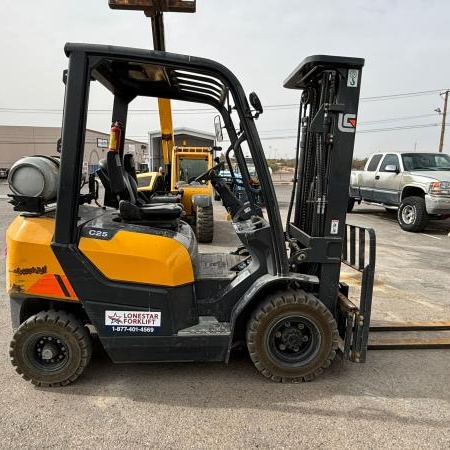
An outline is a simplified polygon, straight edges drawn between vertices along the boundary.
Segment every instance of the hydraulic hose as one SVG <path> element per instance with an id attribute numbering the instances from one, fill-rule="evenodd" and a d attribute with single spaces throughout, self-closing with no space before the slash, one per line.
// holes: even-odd
<path id="1" fill-rule="evenodd" d="M 298 127 L 297 131 L 296 152 L 295 157 L 296 159 L 295 164 L 293 184 L 292 188 L 291 195 L 285 229 L 288 236 L 289 225 L 291 218 L 292 211 L 295 198 L 295 194 L 299 172 L 298 174 L 299 166 L 299 160 L 301 143 L 302 129 L 304 132 L 302 125 L 302 111 L 303 103 L 301 98 L 300 101 L 299 110 Z"/>

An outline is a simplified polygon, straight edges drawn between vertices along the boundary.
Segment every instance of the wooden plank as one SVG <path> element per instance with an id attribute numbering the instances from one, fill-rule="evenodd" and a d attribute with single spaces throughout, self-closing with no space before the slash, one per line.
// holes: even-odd
<path id="1" fill-rule="evenodd" d="M 375 332 L 403 331 L 423 331 L 446 330 L 450 330 L 450 321 L 425 321 L 421 322 L 411 321 L 383 321 L 371 320 L 370 331 Z"/>

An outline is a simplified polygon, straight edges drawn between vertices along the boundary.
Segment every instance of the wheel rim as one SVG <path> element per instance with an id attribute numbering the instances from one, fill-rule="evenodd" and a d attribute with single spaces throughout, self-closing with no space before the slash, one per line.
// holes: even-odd
<path id="1" fill-rule="evenodd" d="M 278 320 L 270 329 L 267 335 L 267 347 L 272 358 L 286 366 L 291 367 L 298 367 L 306 365 L 315 358 L 319 351 L 322 339 L 318 327 L 308 318 L 301 316 L 292 316 Z"/>
<path id="2" fill-rule="evenodd" d="M 37 369 L 44 372 L 56 372 L 65 367 L 69 360 L 69 350 L 66 342 L 58 335 L 47 333 L 41 333 L 29 338 L 25 345 L 25 355 L 30 364 Z"/>
<path id="3" fill-rule="evenodd" d="M 406 205 L 402 210 L 401 215 L 402 215 L 402 219 L 404 223 L 409 225 L 414 223 L 416 219 L 416 209 L 414 206 L 410 205 Z"/>

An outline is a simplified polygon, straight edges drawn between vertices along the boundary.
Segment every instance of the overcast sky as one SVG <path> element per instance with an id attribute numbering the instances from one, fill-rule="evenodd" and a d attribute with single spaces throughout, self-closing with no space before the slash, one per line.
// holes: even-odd
<path id="1" fill-rule="evenodd" d="M 372 101 L 363 98 L 423 91 L 438 91 L 450 87 L 450 0 L 316 0 L 312 2 L 301 0 L 197 0 L 197 14 L 165 14 L 166 50 L 214 59 L 230 68 L 241 81 L 247 93 L 253 90 L 257 92 L 264 106 L 298 103 L 298 92 L 282 88 L 283 81 L 305 56 L 316 54 L 332 54 L 365 58 L 355 155 L 361 157 L 375 151 L 386 150 L 437 151 L 441 118 L 433 111 L 439 107 L 443 110 L 443 101 L 438 92 L 406 98 Z M 145 48 L 152 47 L 150 21 L 140 12 L 109 10 L 108 0 L 2 0 L 2 24 L 0 28 L 0 125 L 27 125 L 60 126 L 64 92 L 61 77 L 67 62 L 63 49 L 66 41 L 100 43 Z M 297 108 L 269 109 L 257 121 L 267 156 L 292 156 L 294 151 Z M 144 140 L 148 131 L 158 129 L 158 115 L 150 114 L 132 114 L 127 131 L 129 135 Z M 213 131 L 213 114 L 178 114 L 174 115 L 174 126 Z M 110 98 L 98 85 L 91 92 L 91 109 L 106 109 L 111 107 Z M 109 132 L 110 116 L 93 112 L 89 116 L 89 128 Z M 132 103 L 131 109 L 157 108 L 154 99 Z M 11 108 L 57 110 L 32 112 L 10 112 Z M 450 130 L 443 150 L 450 153 Z M 426 126 L 393 131 L 385 128 Z M 185 104 L 175 103 L 173 109 L 186 108 Z"/>

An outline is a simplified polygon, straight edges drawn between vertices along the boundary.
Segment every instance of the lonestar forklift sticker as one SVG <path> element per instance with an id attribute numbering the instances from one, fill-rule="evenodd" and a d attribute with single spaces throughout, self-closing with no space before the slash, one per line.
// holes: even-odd
<path id="1" fill-rule="evenodd" d="M 105 325 L 110 326 L 118 325 L 131 326 L 145 326 L 160 327 L 161 323 L 161 316 L 160 312 L 156 312 L 128 311 L 110 311 L 106 310 L 105 313 Z"/>

